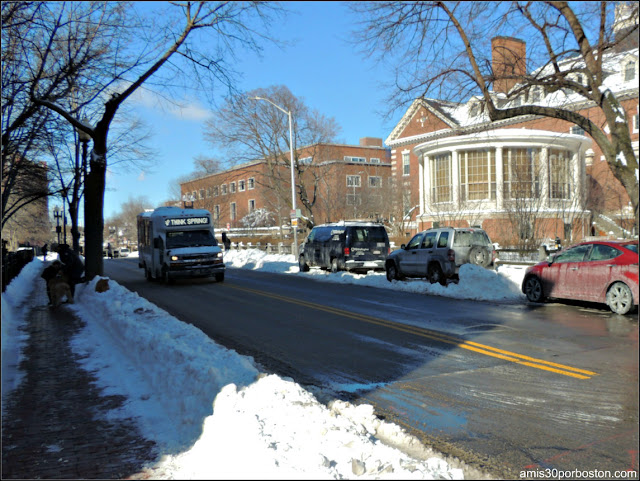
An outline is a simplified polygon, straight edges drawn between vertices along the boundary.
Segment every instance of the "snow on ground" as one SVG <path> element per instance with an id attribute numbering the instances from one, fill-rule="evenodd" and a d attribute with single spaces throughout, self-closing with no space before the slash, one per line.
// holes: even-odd
<path id="1" fill-rule="evenodd" d="M 252 359 L 220 346 L 190 324 L 178 320 L 112 280 L 108 292 L 95 293 L 96 280 L 76 287 L 76 304 L 64 306 L 86 321 L 86 326 L 72 341 L 72 350 L 85 356 L 84 368 L 94 371 L 105 394 L 124 394 L 130 399 L 121 409 L 110 412 L 112 417 L 137 417 L 143 435 L 156 441 L 162 456 L 156 464 L 148 467 L 151 477 L 161 479 L 462 479 L 463 473 L 396 425 L 379 420 L 370 405 L 356 406 L 337 400 L 326 406 L 292 380 L 259 372 Z M 269 254 L 256 250 L 242 250 L 225 253 L 227 268 L 241 268 L 296 275 L 309 275 L 320 281 L 357 284 L 468 299 L 517 302 L 524 298 L 518 289 L 525 269 L 501 267 L 495 272 L 475 266 L 462 266 L 459 283 L 445 287 L 418 280 L 389 283 L 383 273 L 355 274 L 326 272 L 314 269 L 308 273 L 300 274 L 294 257 Z M 12 282 L 2 296 L 2 399 L 19 384 L 22 377 L 18 367 L 25 336 L 20 330 L 28 313 L 30 294 L 34 284 L 45 289 L 39 276 L 46 263 L 36 258 Z"/>
<path id="2" fill-rule="evenodd" d="M 353 284 L 449 297 L 453 298 L 492 301 L 522 301 L 526 298 L 520 289 L 526 266 L 501 265 L 497 270 L 491 270 L 470 264 L 461 265 L 459 276 L 460 280 L 458 284 L 450 284 L 446 287 L 439 284 L 430 284 L 427 280 L 411 279 L 389 283 L 384 272 L 371 270 L 368 274 L 354 274 L 345 272 L 333 273 L 313 268 L 303 275 L 313 276 L 315 280 L 337 283 Z M 232 267 L 299 275 L 298 263 L 293 255 L 268 254 L 255 248 L 245 250 L 232 250 L 225 254 L 225 262 L 228 267 Z"/>

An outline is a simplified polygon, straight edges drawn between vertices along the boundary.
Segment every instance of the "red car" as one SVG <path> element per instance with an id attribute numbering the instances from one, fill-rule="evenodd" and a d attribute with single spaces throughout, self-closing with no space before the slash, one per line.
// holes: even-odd
<path id="1" fill-rule="evenodd" d="M 638 240 L 631 241 L 595 241 L 585 242 L 572 246 L 557 253 L 548 261 L 544 261 L 527 269 L 522 284 L 522 291 L 531 302 L 542 302 L 547 298 L 571 299 L 602 303 L 606 303 L 615 314 L 626 314 L 638 306 L 639 274 Z"/>

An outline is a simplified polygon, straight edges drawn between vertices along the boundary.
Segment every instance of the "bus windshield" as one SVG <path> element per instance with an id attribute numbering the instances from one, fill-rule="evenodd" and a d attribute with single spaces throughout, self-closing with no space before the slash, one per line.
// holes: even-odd
<path id="1" fill-rule="evenodd" d="M 166 237 L 167 239 L 167 248 L 193 247 L 204 246 L 216 246 L 218 245 L 217 241 L 210 230 L 194 230 L 192 231 L 180 231 L 168 232 Z"/>

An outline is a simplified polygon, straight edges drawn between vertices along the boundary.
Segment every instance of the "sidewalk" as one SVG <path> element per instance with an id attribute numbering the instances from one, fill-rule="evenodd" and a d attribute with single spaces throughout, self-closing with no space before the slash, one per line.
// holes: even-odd
<path id="1" fill-rule="evenodd" d="M 95 384 L 95 377 L 80 367 L 69 345 L 71 337 L 82 328 L 82 321 L 74 316 L 71 310 L 64 304 L 56 309 L 49 308 L 43 280 L 39 279 L 29 301 L 32 307 L 26 323 L 29 339 L 24 350 L 25 357 L 20 367 L 26 373 L 23 382 L 9 397 L 3 409 L 2 426 L 2 479 L 135 479 L 145 477 L 142 471 L 143 462 L 154 460 L 154 443 L 141 437 L 137 432 L 133 421 L 107 419 L 107 412 L 120 406 L 127 400 L 121 396 L 103 396 Z"/>

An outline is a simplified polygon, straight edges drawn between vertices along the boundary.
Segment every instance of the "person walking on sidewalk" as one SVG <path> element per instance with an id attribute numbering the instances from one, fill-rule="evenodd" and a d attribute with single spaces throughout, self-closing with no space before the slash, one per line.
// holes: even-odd
<path id="1" fill-rule="evenodd" d="M 46 284 L 46 290 L 49 301 L 49 305 L 53 304 L 52 303 L 49 281 L 57 276 L 59 272 L 63 267 L 60 261 L 57 260 L 43 270 L 41 277 L 45 280 Z"/>
<path id="2" fill-rule="evenodd" d="M 63 273 L 67 275 L 68 277 L 72 297 L 75 297 L 75 285 L 83 281 L 84 267 L 85 267 L 83 262 L 78 254 L 70 248 L 68 244 L 52 244 L 52 249 L 58 253 L 60 260 L 63 264 Z"/>
<path id="3" fill-rule="evenodd" d="M 48 252 L 48 246 L 46 242 L 41 249 L 41 250 L 43 257 L 43 261 L 46 261 L 46 257 Z"/>

